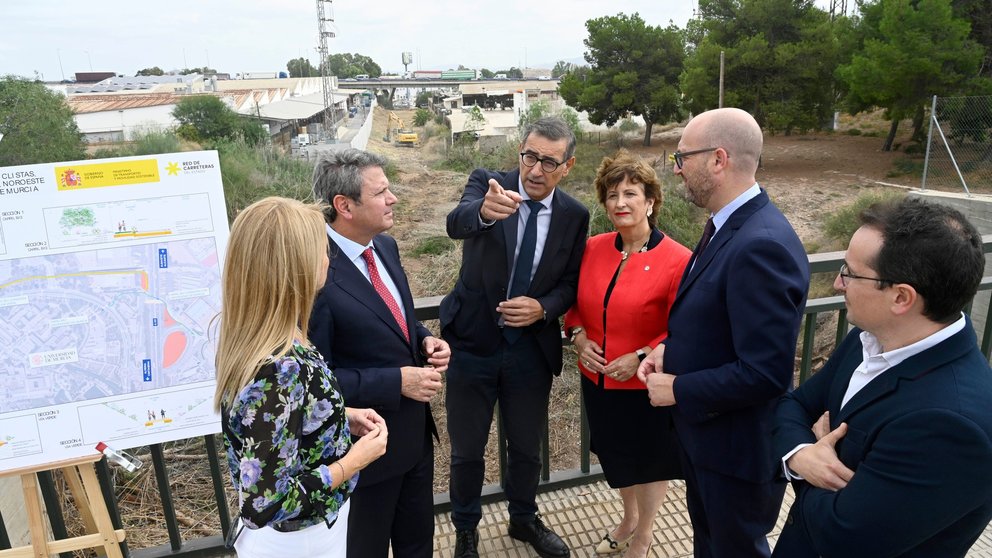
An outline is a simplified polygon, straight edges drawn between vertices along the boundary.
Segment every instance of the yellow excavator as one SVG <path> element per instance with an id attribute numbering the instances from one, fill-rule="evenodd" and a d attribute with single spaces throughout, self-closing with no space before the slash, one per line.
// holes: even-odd
<path id="1" fill-rule="evenodd" d="M 389 115 L 389 121 L 387 125 L 387 130 L 386 141 L 393 141 L 394 137 L 397 144 L 411 147 L 415 147 L 419 142 L 419 136 L 415 131 L 405 128 L 403 120 L 390 110 Z"/>

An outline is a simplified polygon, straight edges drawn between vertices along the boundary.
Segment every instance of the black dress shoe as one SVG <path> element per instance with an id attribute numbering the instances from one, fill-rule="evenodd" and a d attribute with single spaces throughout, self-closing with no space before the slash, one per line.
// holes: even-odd
<path id="1" fill-rule="evenodd" d="M 539 515 L 535 515 L 534 519 L 530 521 L 515 521 L 511 519 L 509 523 L 508 533 L 512 538 L 529 543 L 542 558 L 562 558 L 570 556 L 570 550 L 563 540 L 555 533 L 545 526 Z"/>
<path id="2" fill-rule="evenodd" d="M 479 558 L 478 549 L 478 541 L 479 537 L 477 529 L 471 530 L 456 530 L 456 542 L 454 554 L 454 558 Z"/>

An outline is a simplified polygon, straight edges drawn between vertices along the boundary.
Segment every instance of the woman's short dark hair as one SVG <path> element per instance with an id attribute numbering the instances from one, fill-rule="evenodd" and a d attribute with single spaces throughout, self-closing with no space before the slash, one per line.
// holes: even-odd
<path id="1" fill-rule="evenodd" d="M 612 157 L 605 157 L 598 169 L 594 184 L 599 202 L 604 205 L 608 191 L 626 179 L 630 182 L 643 185 L 645 197 L 653 200 L 652 213 L 648 217 L 648 222 L 652 228 L 657 228 L 656 220 L 663 202 L 663 194 L 660 181 L 653 167 L 637 155 L 622 149 Z"/>
<path id="2" fill-rule="evenodd" d="M 860 216 L 861 225 L 880 231 L 884 241 L 875 260 L 868 263 L 882 277 L 898 283 L 906 283 L 914 287 L 924 301 L 924 315 L 931 320 L 940 323 L 950 323 L 956 320 L 960 313 L 976 294 L 984 272 L 985 260 L 981 235 L 961 212 L 951 207 L 914 197 L 907 197 L 897 201 L 879 202 L 865 209 Z M 887 282 L 878 284 L 882 288 L 892 284 Z"/>

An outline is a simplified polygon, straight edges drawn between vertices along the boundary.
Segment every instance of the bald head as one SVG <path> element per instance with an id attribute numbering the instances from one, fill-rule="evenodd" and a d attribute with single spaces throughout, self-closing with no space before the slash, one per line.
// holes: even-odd
<path id="1" fill-rule="evenodd" d="M 693 137 L 696 144 L 708 146 L 722 147 L 727 151 L 734 171 L 742 175 L 753 177 L 758 167 L 758 160 L 762 151 L 763 139 L 760 127 L 752 116 L 745 111 L 735 108 L 722 108 L 703 112 L 692 119 L 687 126 L 684 133 Z"/>

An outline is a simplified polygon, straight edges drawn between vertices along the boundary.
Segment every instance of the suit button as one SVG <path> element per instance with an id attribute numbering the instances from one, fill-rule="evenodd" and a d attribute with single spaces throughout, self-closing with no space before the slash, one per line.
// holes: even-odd
<path id="1" fill-rule="evenodd" d="M 790 525 L 794 524 L 794 516 L 791 514 L 789 514 L 786 521 L 787 524 Z"/>

